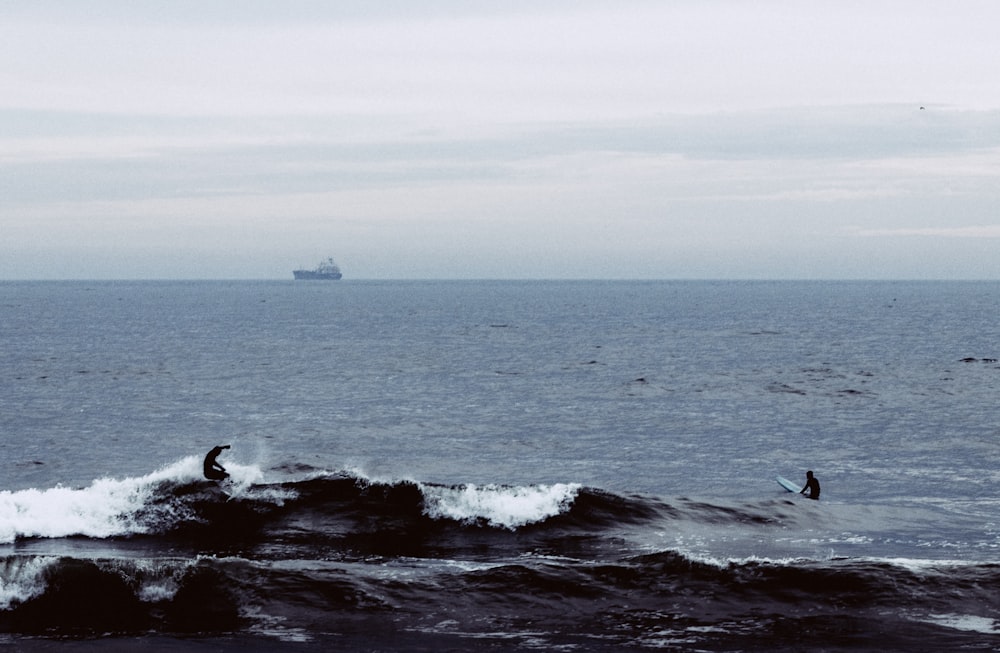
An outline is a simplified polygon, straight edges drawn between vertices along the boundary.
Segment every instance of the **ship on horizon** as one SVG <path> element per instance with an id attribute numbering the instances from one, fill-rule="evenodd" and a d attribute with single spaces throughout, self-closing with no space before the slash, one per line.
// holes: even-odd
<path id="1" fill-rule="evenodd" d="M 319 264 L 315 269 L 309 270 L 303 269 L 293 270 L 293 275 L 296 280 L 339 280 L 343 277 L 340 269 L 331 257 Z"/>

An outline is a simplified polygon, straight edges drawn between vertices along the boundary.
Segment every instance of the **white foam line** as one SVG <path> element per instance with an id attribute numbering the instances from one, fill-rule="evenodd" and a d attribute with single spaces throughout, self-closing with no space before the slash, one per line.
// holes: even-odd
<path id="1" fill-rule="evenodd" d="M 565 484 L 522 486 L 501 486 L 492 484 L 483 486 L 469 485 L 454 487 L 421 486 L 426 501 L 425 513 L 432 518 L 445 518 L 463 522 L 475 522 L 482 520 L 493 526 L 511 529 L 542 521 L 565 511 L 576 497 L 582 485 L 576 484 Z"/>

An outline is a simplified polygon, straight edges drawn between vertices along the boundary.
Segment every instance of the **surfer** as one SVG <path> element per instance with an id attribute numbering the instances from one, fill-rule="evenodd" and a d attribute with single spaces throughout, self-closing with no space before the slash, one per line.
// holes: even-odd
<path id="1" fill-rule="evenodd" d="M 228 478 L 229 476 L 224 467 L 216 461 L 216 457 L 224 450 L 230 448 L 230 445 L 215 446 L 206 456 L 204 460 L 204 476 L 210 480 L 222 480 Z"/>
<path id="2" fill-rule="evenodd" d="M 807 471 L 807 479 L 805 487 L 801 490 L 800 494 L 805 494 L 808 489 L 809 493 L 808 498 L 815 500 L 818 500 L 820 495 L 820 485 L 818 479 L 814 476 L 813 471 Z"/>

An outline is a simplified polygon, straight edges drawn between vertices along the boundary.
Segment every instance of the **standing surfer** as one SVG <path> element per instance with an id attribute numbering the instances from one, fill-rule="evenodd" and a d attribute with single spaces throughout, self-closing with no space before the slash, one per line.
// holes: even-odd
<path id="1" fill-rule="evenodd" d="M 820 485 L 818 479 L 814 476 L 813 471 L 807 471 L 807 481 L 805 487 L 801 490 L 800 494 L 805 494 L 808 489 L 809 493 L 808 498 L 815 500 L 818 500 L 820 495 Z"/>
<path id="2" fill-rule="evenodd" d="M 224 467 L 216 461 L 216 457 L 224 450 L 230 448 L 230 445 L 215 446 L 205 457 L 203 471 L 206 478 L 212 480 L 222 480 L 228 478 L 229 476 Z"/>

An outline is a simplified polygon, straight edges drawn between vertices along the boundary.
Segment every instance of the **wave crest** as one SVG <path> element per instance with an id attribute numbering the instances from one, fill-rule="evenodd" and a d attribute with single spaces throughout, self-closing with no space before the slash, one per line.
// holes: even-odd
<path id="1" fill-rule="evenodd" d="M 105 538 L 155 532 L 163 523 L 191 517 L 182 503 L 163 501 L 164 490 L 200 483 L 216 484 L 202 480 L 200 459 L 190 456 L 143 476 L 118 479 L 100 477 L 84 488 L 57 487 L 41 490 L 0 491 L 0 544 L 10 543 L 23 538 L 60 538 L 78 536 Z M 257 467 L 231 465 L 233 481 L 230 491 L 234 497 L 244 492 L 263 475 Z"/>
<path id="2" fill-rule="evenodd" d="M 565 484 L 522 486 L 506 486 L 489 484 L 484 486 L 468 485 L 450 487 L 436 486 L 422 486 L 425 499 L 424 513 L 433 519 L 449 519 L 468 524 L 484 523 L 492 526 L 513 530 L 523 526 L 540 522 L 565 512 L 576 498 L 581 488 L 580 484 Z"/>

